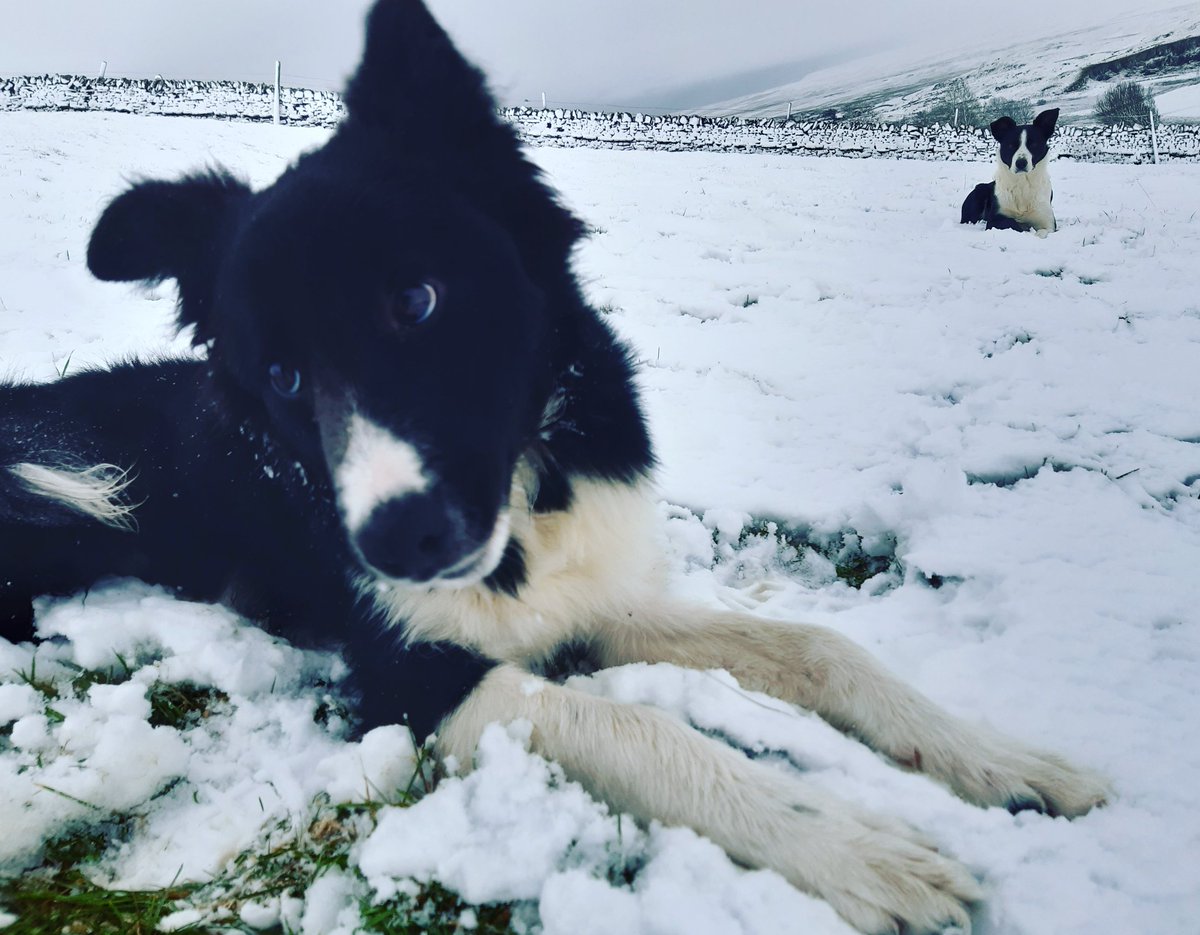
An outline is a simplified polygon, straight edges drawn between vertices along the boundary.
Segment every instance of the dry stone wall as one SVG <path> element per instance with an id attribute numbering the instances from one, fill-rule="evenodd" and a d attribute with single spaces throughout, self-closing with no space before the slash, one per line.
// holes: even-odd
<path id="1" fill-rule="evenodd" d="M 821 156 L 908 158 L 942 160 L 991 161 L 996 147 L 986 129 L 819 121 L 808 122 L 689 116 L 655 116 L 627 113 L 592 113 L 572 110 L 515 108 L 501 112 L 530 145 L 603 148 L 781 153 Z M 272 121 L 274 112 L 273 87 L 263 83 L 42 76 L 0 79 L 0 110 L 105 111 L 255 121 Z M 1151 133 L 1146 127 L 1097 127 L 1066 125 L 1054 137 L 1057 158 L 1105 162 L 1144 162 L 1152 159 Z M 336 93 L 299 88 L 283 88 L 280 102 L 281 122 L 291 125 L 334 127 L 344 116 L 343 102 Z M 1158 128 L 1159 159 L 1200 161 L 1200 126 L 1169 125 Z"/>

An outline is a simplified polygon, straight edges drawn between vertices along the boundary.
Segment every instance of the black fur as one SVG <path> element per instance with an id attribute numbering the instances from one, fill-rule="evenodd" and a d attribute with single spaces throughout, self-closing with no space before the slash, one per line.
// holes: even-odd
<path id="1" fill-rule="evenodd" d="M 492 590 L 513 596 L 519 595 L 521 588 L 527 581 L 527 570 L 524 549 L 519 540 L 513 537 L 508 543 L 499 565 L 483 582 Z"/>
<path id="2" fill-rule="evenodd" d="M 994 192 L 995 186 L 994 182 L 978 183 L 964 201 L 961 210 L 961 223 L 974 223 L 994 215 L 996 211 L 996 205 Z M 989 224 L 989 229 L 993 225 Z"/>
<path id="3" fill-rule="evenodd" d="M 979 183 L 965 199 L 962 207 L 960 223 L 975 223 L 986 220 L 986 229 L 1006 229 L 1020 231 L 1028 231 L 1031 225 L 1011 219 L 1002 213 L 995 195 L 995 181 L 986 183 Z"/>
<path id="4" fill-rule="evenodd" d="M 418 0 L 380 0 L 370 15 L 365 57 L 347 92 L 348 117 L 326 145 L 304 157 L 260 193 L 222 172 L 137 184 L 109 204 L 92 234 L 87 263 L 97 278 L 122 281 L 175 279 L 179 290 L 179 321 L 207 351 L 207 362 L 131 363 L 41 386 L 0 386 L 0 621 L 8 638 L 29 637 L 31 596 L 79 591 L 109 577 L 134 576 L 197 599 L 225 601 L 291 639 L 344 645 L 360 687 L 362 726 L 407 718 L 425 733 L 467 693 L 492 663 L 456 646 L 403 647 L 403 626 L 388 631 L 356 586 L 386 566 L 393 578 L 427 581 L 484 542 L 507 498 L 515 465 L 522 456 L 537 469 L 536 511 L 569 509 L 575 477 L 633 482 L 649 471 L 652 457 L 625 350 L 582 297 L 568 260 L 583 227 L 552 195 L 496 113 L 479 72 L 465 62 Z M 346 424 L 352 411 L 412 442 L 437 480 L 429 491 L 375 511 L 365 529 L 347 531 L 331 466 L 346 449 Z M 107 462 L 129 470 L 135 530 L 116 529 L 30 492 L 7 467 L 29 462 L 82 468 Z M 514 538 L 485 583 L 499 592 L 518 593 L 526 578 L 521 543 Z M 437 312 L 421 324 L 405 317 L 407 295 L 426 282 L 436 286 Z"/>
<path id="5" fill-rule="evenodd" d="M 7 470 L 0 471 L 0 635 L 14 642 L 32 637 L 32 596 L 71 593 L 111 578 L 132 577 L 168 587 L 182 598 L 224 601 L 274 632 L 302 644 L 344 649 L 353 672 L 351 686 L 363 727 L 406 719 L 421 737 L 430 732 L 490 667 L 487 661 L 455 646 L 401 647 L 399 631 L 387 631 L 374 608 L 357 596 L 349 576 L 355 568 L 326 491 L 312 481 L 305 467 L 251 424 L 234 420 L 215 399 L 208 366 L 199 362 L 171 361 L 82 373 L 50 385 L 0 386 L 0 463 L 87 466 L 103 462 L 129 466 L 133 479 L 123 496 L 134 508 L 135 529 L 113 528 L 31 492 Z"/>
<path id="6" fill-rule="evenodd" d="M 553 682 L 563 683 L 573 676 L 585 676 L 593 674 L 603 668 L 595 650 L 585 639 L 560 644 L 552 655 L 545 659 L 532 661 L 530 667 L 533 672 Z"/>

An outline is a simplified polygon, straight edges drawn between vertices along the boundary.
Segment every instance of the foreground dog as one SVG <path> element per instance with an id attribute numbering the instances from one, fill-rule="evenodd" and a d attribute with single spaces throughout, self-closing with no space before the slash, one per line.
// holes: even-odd
<path id="1" fill-rule="evenodd" d="M 1040 112 L 1030 125 L 1018 125 L 1009 117 L 1002 117 L 991 124 L 991 133 L 999 144 L 995 181 L 977 185 L 963 202 L 960 223 L 975 223 L 985 220 L 987 229 L 1011 229 L 1021 231 L 1053 232 L 1057 228 L 1052 206 L 1053 194 L 1048 172 L 1049 140 L 1054 131 L 1059 112 L 1057 108 Z"/>
<path id="2" fill-rule="evenodd" d="M 0 387 L 0 618 L 10 639 L 31 635 L 31 595 L 82 589 L 107 576 L 133 575 L 195 597 L 226 602 L 294 639 L 340 644 L 347 650 L 357 683 L 362 727 L 406 719 L 422 737 L 437 726 L 437 751 L 466 765 L 486 723 L 524 718 L 533 723 L 533 746 L 617 810 L 697 829 L 749 866 L 774 868 L 797 886 L 822 896 L 863 932 L 927 933 L 969 924 L 967 907 L 982 894 L 973 876 L 915 832 L 755 762 L 662 713 L 577 692 L 543 676 L 568 646 L 601 667 L 641 661 L 727 669 L 745 686 L 806 706 L 907 768 L 924 771 L 973 803 L 1075 816 L 1104 801 L 1105 784 L 1084 770 L 954 718 L 889 675 L 856 645 L 828 630 L 670 602 L 655 544 L 651 452 L 626 352 L 582 297 L 568 262 L 581 225 L 550 195 L 495 112 L 481 80 L 416 0 L 380 0 L 370 18 L 365 57 L 347 92 L 349 116 L 331 140 L 258 194 L 225 174 L 137 184 L 108 206 L 91 237 L 88 266 L 102 280 L 176 280 L 181 326 L 192 326 L 208 360 L 125 365 L 44 385 Z"/>

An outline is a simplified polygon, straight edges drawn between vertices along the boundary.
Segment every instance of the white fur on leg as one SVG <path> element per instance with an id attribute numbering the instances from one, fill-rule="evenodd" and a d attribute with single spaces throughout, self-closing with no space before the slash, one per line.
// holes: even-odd
<path id="1" fill-rule="evenodd" d="M 996 732 L 958 719 L 890 674 L 861 647 L 828 628 L 767 620 L 745 614 L 710 610 L 706 608 L 669 605 L 609 625 L 599 646 L 605 664 L 639 661 L 664 661 L 694 668 L 726 668 L 742 685 L 803 706 L 902 764 L 937 778 L 966 800 L 979 805 L 1018 808 L 1031 807 L 1074 818 L 1105 802 L 1109 787 L 1101 777 Z"/>
<path id="2" fill-rule="evenodd" d="M 915 835 L 891 833 L 887 820 L 876 821 L 844 802 L 760 764 L 654 709 L 612 702 L 549 683 L 511 666 L 498 666 L 444 724 L 438 739 L 439 753 L 469 765 L 476 742 L 487 722 L 526 718 L 533 724 L 533 749 L 559 763 L 568 775 L 614 808 L 643 820 L 691 827 L 723 847 L 733 858 L 750 866 L 773 868 L 796 886 L 826 899 L 850 922 L 865 932 L 934 933 L 956 924 L 965 933 L 971 927 L 965 906 L 981 897 L 978 885 L 961 866 L 930 848 Z"/>
<path id="3" fill-rule="evenodd" d="M 10 467 L 9 471 L 31 491 L 112 527 L 129 530 L 135 528 L 134 506 L 122 501 L 122 495 L 131 482 L 127 470 L 111 464 L 100 464 L 84 469 L 49 466 L 31 463 L 20 463 Z"/>

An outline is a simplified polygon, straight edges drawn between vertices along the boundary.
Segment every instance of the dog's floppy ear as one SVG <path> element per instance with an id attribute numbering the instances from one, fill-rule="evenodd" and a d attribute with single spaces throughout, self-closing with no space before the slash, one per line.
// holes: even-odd
<path id="1" fill-rule="evenodd" d="M 425 161 L 435 157 L 446 174 L 471 195 L 473 203 L 499 223 L 513 239 L 529 272 L 538 279 L 560 278 L 583 227 L 542 182 L 539 170 L 525 159 L 514 130 L 500 118 L 482 73 L 465 60 L 420 0 L 377 0 L 368 18 L 364 56 L 344 95 L 349 115 L 340 132 L 354 135 L 361 127 L 385 133 L 398 153 Z"/>
<path id="2" fill-rule="evenodd" d="M 86 262 L 93 275 L 104 281 L 159 281 L 169 278 L 177 280 L 180 298 L 179 325 L 197 325 L 197 342 L 206 340 L 204 324 L 211 305 L 217 270 L 225 240 L 223 236 L 252 192 L 245 184 L 224 173 L 209 173 L 172 181 L 146 181 L 135 185 L 109 203 L 91 234 Z"/>
<path id="3" fill-rule="evenodd" d="M 1046 138 L 1050 137 L 1054 131 L 1059 113 L 1059 108 L 1053 108 L 1042 112 L 1034 119 L 1033 124 Z"/>
<path id="4" fill-rule="evenodd" d="M 1007 115 L 996 120 L 990 125 L 990 129 L 993 136 L 997 141 L 1002 141 L 1004 135 L 1008 133 L 1017 126 L 1015 121 Z"/>

